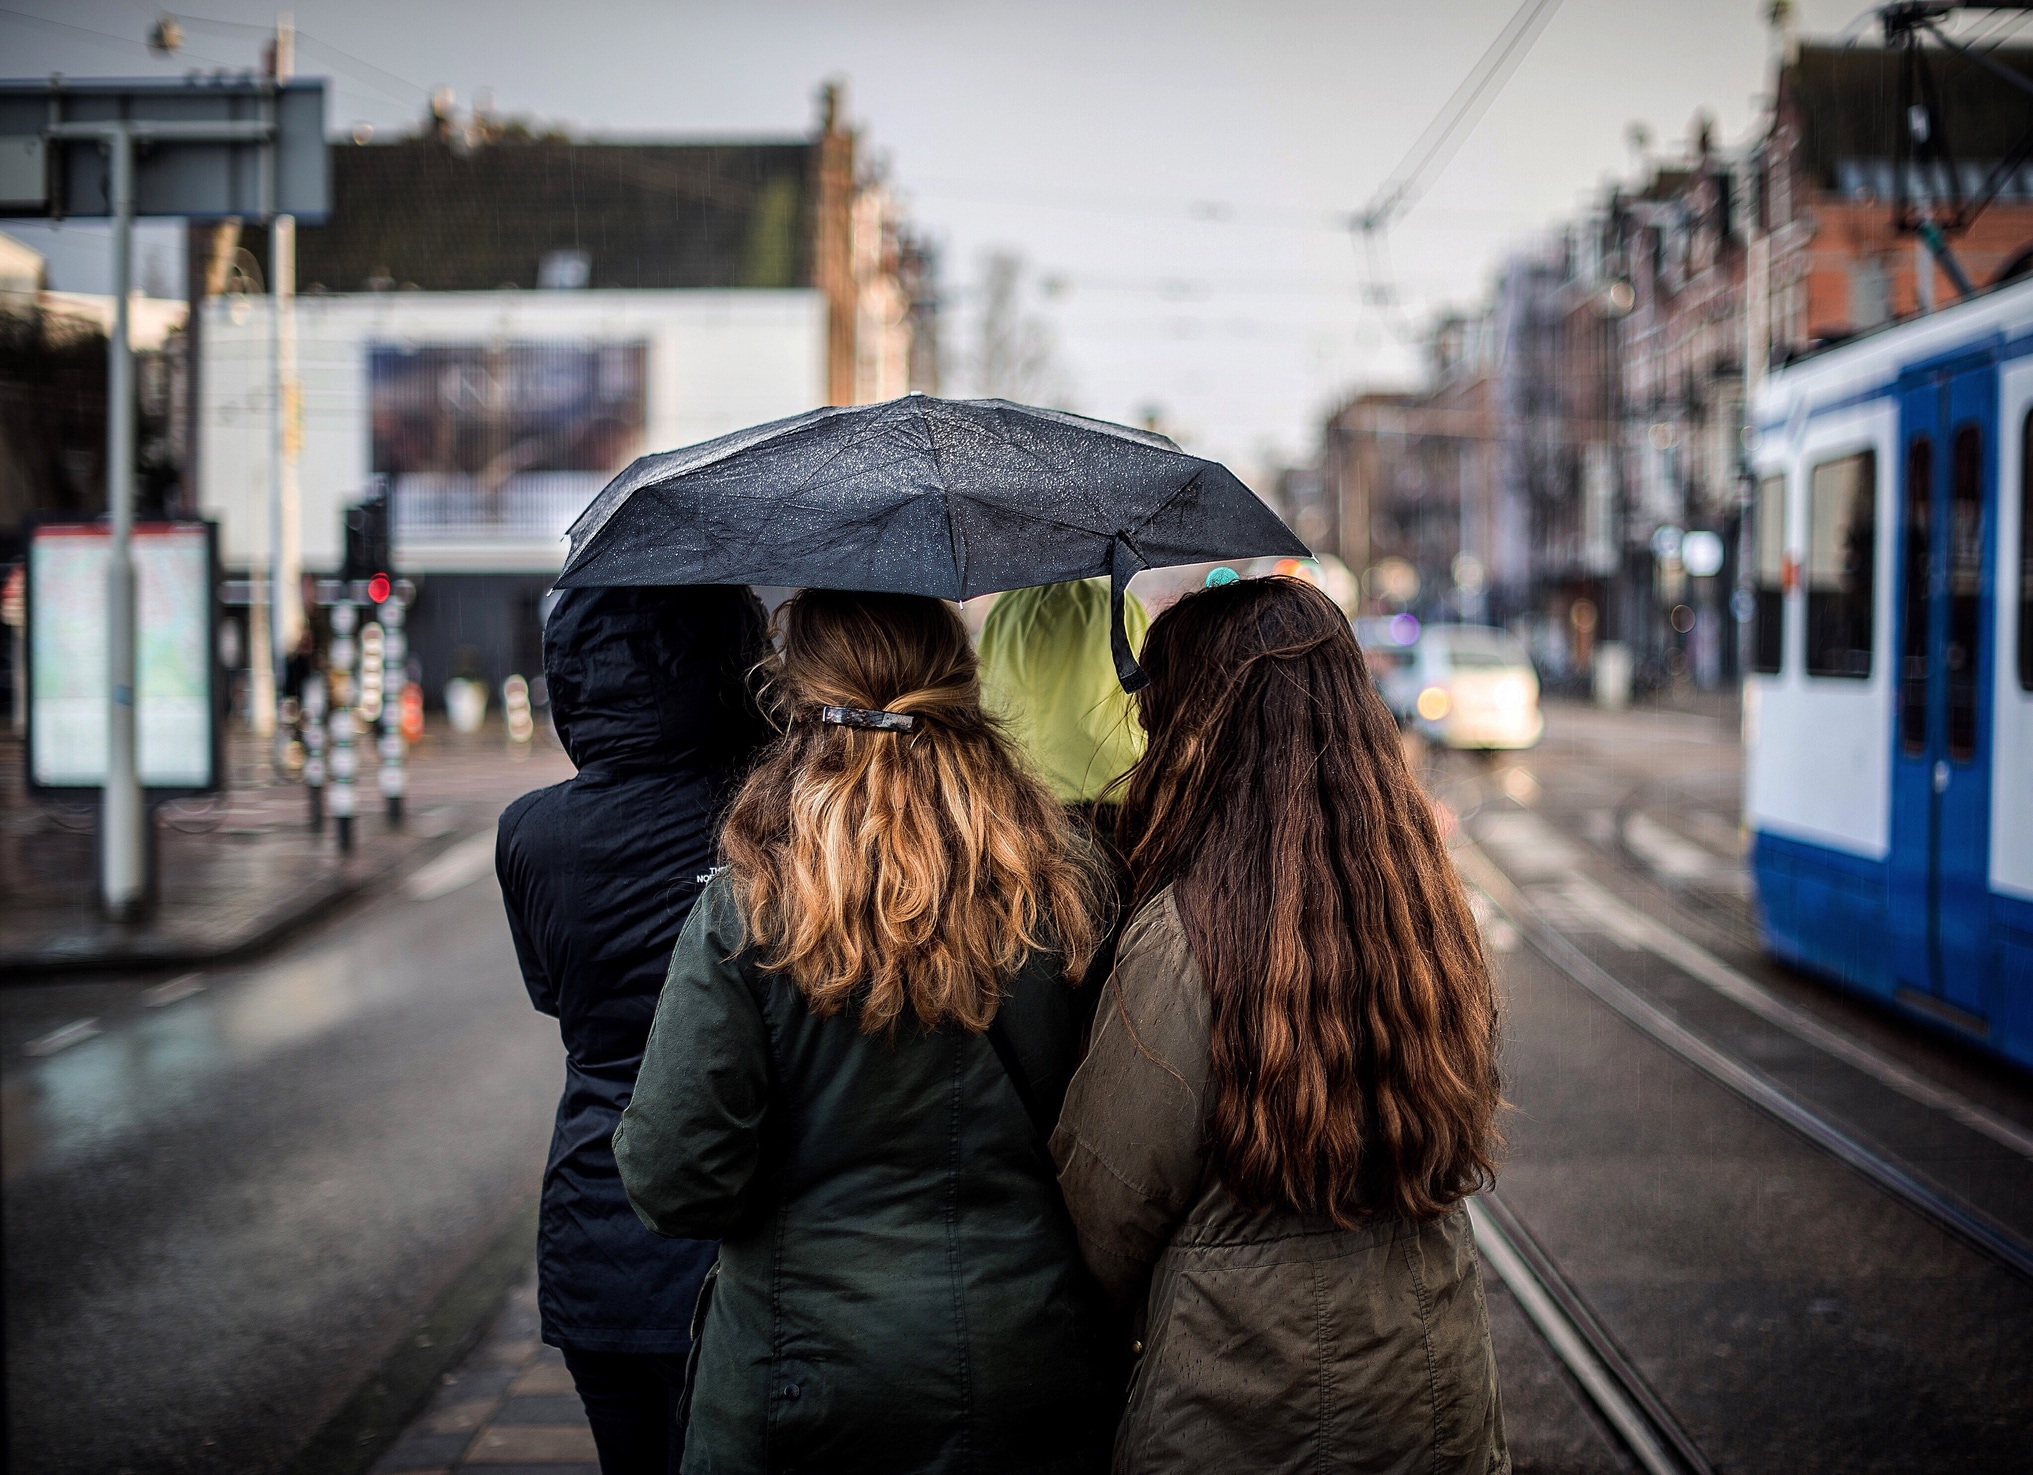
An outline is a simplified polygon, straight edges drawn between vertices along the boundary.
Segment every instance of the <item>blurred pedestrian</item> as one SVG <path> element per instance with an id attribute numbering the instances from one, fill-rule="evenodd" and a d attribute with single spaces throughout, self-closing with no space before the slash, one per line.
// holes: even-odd
<path id="1" fill-rule="evenodd" d="M 1052 1144 L 1088 1264 L 1135 1316 L 1138 1358 L 1113 1457 L 1116 1472 L 1209 1470 L 1502 1472 L 1510 1468 L 1475 1248 L 1462 1198 L 1491 1180 L 1499 1102 L 1496 998 L 1469 907 L 1345 617 L 1322 593 L 1297 579 L 1234 581 L 1184 598 L 1151 625 L 1141 662 L 1151 681 L 1138 699 L 1150 746 L 1126 787 L 1120 838 L 1138 903 Z"/>
<path id="2" fill-rule="evenodd" d="M 537 1010 L 557 1016 L 567 1052 L 566 1078 L 544 1181 L 539 1240 L 539 1292 L 544 1340 L 561 1348 L 589 1418 L 605 1474 L 676 1471 L 683 1443 L 678 1413 L 690 1318 L 715 1246 L 709 1241 L 664 1239 L 644 1228 L 628 1205 L 610 1139 L 636 1078 L 668 959 L 713 862 L 717 817 L 768 729 L 751 694 L 747 676 L 766 651 L 765 612 L 745 587 L 568 589 L 559 598 L 544 631 L 546 684 L 557 734 L 579 773 L 564 783 L 524 796 L 503 813 L 497 839 L 497 870 L 525 983 Z"/>
<path id="3" fill-rule="evenodd" d="M 771 696 L 785 729 L 730 809 L 717 871 L 674 953 L 637 1090 L 614 1138 L 622 1174 L 642 1219 L 667 1234 L 723 1238 L 695 1352 L 686 1470 L 1072 1472 L 1104 1466 L 1121 1384 L 1109 1382 L 1104 1302 L 1082 1263 L 1043 1142 L 1078 1057 L 1077 980 L 1095 941 L 1093 878 L 1065 812 L 1026 770 L 982 708 L 974 653 L 955 610 L 934 598 L 804 591 L 787 604 Z"/>
<path id="4" fill-rule="evenodd" d="M 1112 663 L 1110 581 L 1097 578 L 1014 590 L 996 597 L 978 639 L 984 702 L 1059 801 L 1075 813 L 1091 833 L 1106 864 L 1106 915 L 1120 924 L 1121 859 L 1112 846 L 1120 800 L 1119 782 L 1144 751 L 1144 736 L 1131 695 L 1123 690 Z M 1091 1012 L 1113 960 L 1118 935 L 1113 925 L 1102 935 L 1083 987 L 1083 1007 Z M 1132 653 L 1141 648 L 1150 617 L 1134 595 L 1125 594 L 1123 625 Z M 1082 1017 L 1082 1038 L 1092 1013 Z"/>
<path id="5" fill-rule="evenodd" d="M 1143 752 L 1144 739 L 1131 696 L 1121 689 L 1112 660 L 1109 580 L 1093 579 L 1018 589 L 997 597 L 978 638 L 984 700 L 1062 804 L 1085 809 L 1103 830 L 1111 829 L 1116 798 L 1110 789 Z M 1133 653 L 1141 647 L 1150 618 L 1134 595 L 1125 595 L 1124 628 Z"/>

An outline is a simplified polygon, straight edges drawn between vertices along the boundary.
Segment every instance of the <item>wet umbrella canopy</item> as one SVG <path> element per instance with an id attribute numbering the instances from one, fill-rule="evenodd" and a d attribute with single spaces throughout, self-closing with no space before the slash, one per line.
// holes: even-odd
<path id="1" fill-rule="evenodd" d="M 993 591 L 1109 575 L 1115 609 L 1111 651 L 1126 690 L 1144 684 L 1121 628 L 1122 591 L 1138 569 L 1261 555 L 1310 556 L 1304 545 L 1225 466 L 1185 454 L 1163 435 L 998 400 L 951 401 L 915 394 L 880 405 L 821 409 L 634 462 L 607 486 L 574 525 L 560 587 L 747 583 L 922 594 L 958 600 Z"/>

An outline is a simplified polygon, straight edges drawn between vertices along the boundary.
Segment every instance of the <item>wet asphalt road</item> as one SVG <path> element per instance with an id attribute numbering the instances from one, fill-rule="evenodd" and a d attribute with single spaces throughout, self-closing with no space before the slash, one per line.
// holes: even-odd
<path id="1" fill-rule="evenodd" d="M 163 977 L 0 990 L 8 1469 L 26 1472 L 276 1471 L 402 1339 L 411 1322 L 535 1196 L 564 1064 L 554 1025 L 527 1006 L 489 867 L 470 884 L 428 901 L 389 891 L 331 919 L 268 960 L 197 976 L 203 990 L 152 1008 L 146 991 Z M 26 1043 L 78 1018 L 96 1018 L 103 1033 L 41 1059 L 24 1053 Z"/>

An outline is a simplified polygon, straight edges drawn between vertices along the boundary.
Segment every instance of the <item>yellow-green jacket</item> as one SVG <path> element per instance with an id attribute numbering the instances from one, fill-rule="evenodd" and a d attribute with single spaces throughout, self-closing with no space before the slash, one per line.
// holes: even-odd
<path id="1" fill-rule="evenodd" d="M 1066 805 L 1093 801 L 1141 756 L 1145 739 L 1130 696 L 1118 685 L 1110 651 L 1110 595 L 1108 579 L 1100 578 L 1016 590 L 999 596 L 980 635 L 981 676 L 987 707 L 1001 718 L 1058 799 Z M 1151 620 L 1134 596 L 1125 596 L 1124 629 L 1133 652 L 1139 651 Z"/>

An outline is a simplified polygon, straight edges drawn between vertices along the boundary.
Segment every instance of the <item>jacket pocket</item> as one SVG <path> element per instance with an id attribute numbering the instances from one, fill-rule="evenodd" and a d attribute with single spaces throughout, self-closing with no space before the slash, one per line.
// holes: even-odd
<path id="1" fill-rule="evenodd" d="M 1158 1366 L 1171 1325 L 1179 1275 L 1171 1254 L 1159 1257 L 1146 1298 L 1146 1309 L 1138 1339 L 1132 1343 L 1132 1357 L 1123 1413 L 1115 1436 L 1113 1468 L 1118 1471 L 1137 1468 L 1138 1462 L 1148 1454 L 1151 1435 L 1151 1397 L 1154 1369 Z"/>
<path id="2" fill-rule="evenodd" d="M 716 1256 L 702 1280 L 689 1325 L 690 1344 L 686 1358 L 684 1382 L 676 1419 L 680 1430 L 688 1424 L 700 1363 L 702 1336 L 716 1283 L 720 1273 L 720 1262 Z"/>

